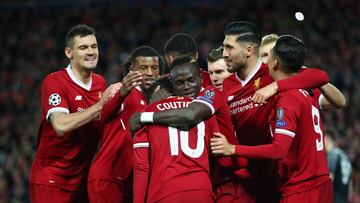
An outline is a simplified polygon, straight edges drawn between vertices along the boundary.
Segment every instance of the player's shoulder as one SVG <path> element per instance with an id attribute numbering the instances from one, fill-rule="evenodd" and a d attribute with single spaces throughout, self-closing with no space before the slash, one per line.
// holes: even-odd
<path id="1" fill-rule="evenodd" d="M 95 82 L 102 83 L 106 84 L 105 78 L 99 74 L 95 73 L 92 73 L 91 76 L 93 81 Z"/>
<path id="2" fill-rule="evenodd" d="M 62 69 L 57 71 L 56 71 L 49 74 L 44 77 L 43 82 L 44 83 L 56 83 L 60 82 L 61 84 L 61 81 L 67 77 L 67 74 L 66 69 Z"/>
<path id="3" fill-rule="evenodd" d="M 144 111 L 160 111 L 178 108 L 180 108 L 186 107 L 190 104 L 191 100 L 190 98 L 185 97 L 181 97 L 175 96 L 177 97 L 171 97 L 157 101 L 154 102 L 145 107 Z"/>
<path id="4" fill-rule="evenodd" d="M 297 104 L 307 103 L 309 99 L 310 100 L 311 100 L 313 96 L 306 90 L 302 89 L 291 89 L 282 92 L 278 94 L 278 100 L 285 100 L 291 103 L 299 103 Z"/>

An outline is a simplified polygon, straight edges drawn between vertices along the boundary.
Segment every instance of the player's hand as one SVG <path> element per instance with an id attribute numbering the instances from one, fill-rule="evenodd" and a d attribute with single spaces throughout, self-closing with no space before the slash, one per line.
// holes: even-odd
<path id="1" fill-rule="evenodd" d="M 142 74 L 138 71 L 130 71 L 123 79 L 122 83 L 123 85 L 120 90 L 121 92 L 122 97 L 124 97 L 129 94 L 132 89 L 137 86 L 140 85 L 143 78 L 142 79 Z"/>
<path id="2" fill-rule="evenodd" d="M 277 93 L 278 87 L 276 82 L 274 82 L 256 91 L 252 99 L 255 103 L 266 103 L 266 102 L 270 97 L 275 95 Z"/>
<path id="3" fill-rule="evenodd" d="M 100 99 L 99 104 L 102 106 L 111 98 L 115 96 L 116 93 L 118 93 L 122 86 L 122 83 L 120 82 L 116 83 L 115 83 L 109 86 L 102 94 Z"/>
<path id="4" fill-rule="evenodd" d="M 141 114 L 139 113 L 134 113 L 131 119 L 130 120 L 130 127 L 132 134 L 139 130 L 142 126 L 142 124 L 140 118 Z"/>
<path id="5" fill-rule="evenodd" d="M 212 139 L 211 137 L 210 143 L 211 149 L 213 154 L 218 155 L 225 155 L 227 156 L 235 154 L 235 145 L 233 145 L 229 144 L 225 136 L 220 133 L 214 133 L 214 137 Z"/>

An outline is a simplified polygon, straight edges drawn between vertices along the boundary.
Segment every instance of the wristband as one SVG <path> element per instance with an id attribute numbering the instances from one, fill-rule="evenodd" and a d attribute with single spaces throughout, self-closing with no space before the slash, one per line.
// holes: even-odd
<path id="1" fill-rule="evenodd" d="M 141 123 L 145 124 L 146 123 L 153 123 L 153 118 L 154 112 L 144 112 L 142 113 L 141 114 L 140 119 Z"/>

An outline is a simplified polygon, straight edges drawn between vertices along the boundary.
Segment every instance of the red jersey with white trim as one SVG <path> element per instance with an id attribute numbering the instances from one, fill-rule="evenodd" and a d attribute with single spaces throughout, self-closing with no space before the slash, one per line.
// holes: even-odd
<path id="1" fill-rule="evenodd" d="M 102 131 L 103 122 L 96 120 L 92 121 L 73 131 L 62 136 L 58 136 L 53 128 L 51 123 L 48 119 L 51 113 L 56 112 L 72 113 L 81 112 L 93 105 L 100 100 L 102 92 L 105 90 L 106 84 L 102 76 L 92 73 L 91 78 L 88 84 L 82 83 L 74 74 L 70 66 L 66 67 L 68 68 L 53 73 L 49 75 L 43 80 L 41 92 L 41 107 L 42 111 L 41 116 L 41 125 L 38 133 L 37 150 L 32 166 L 30 176 L 30 182 L 58 187 L 73 191 L 86 189 L 86 183 L 88 171 L 91 161 L 96 151 L 99 137 Z"/>
<path id="2" fill-rule="evenodd" d="M 123 101 L 119 100 L 118 102 L 122 102 L 119 109 L 116 109 L 117 113 L 112 117 L 110 121 L 105 123 L 104 130 L 102 136 L 100 137 L 99 148 L 91 166 L 88 180 L 100 179 L 117 182 L 122 181 L 128 177 L 132 170 L 134 161 L 133 152 L 133 145 L 130 130 L 129 121 L 135 112 L 141 112 L 147 104 L 147 100 L 141 88 L 137 85 Z"/>
<path id="3" fill-rule="evenodd" d="M 208 86 L 212 85 L 212 84 L 209 73 L 206 71 L 200 68 L 200 75 L 202 79 L 201 87 L 202 86 L 204 88 L 206 88 Z"/>
<path id="4" fill-rule="evenodd" d="M 212 189 L 209 174 L 209 141 L 214 132 L 218 132 L 216 120 L 214 117 L 204 121 L 189 129 L 185 129 L 181 130 L 173 127 L 162 125 L 146 125 L 140 131 L 135 134 L 134 141 L 135 154 L 134 183 L 134 202 L 144 202 L 145 198 L 146 188 L 147 187 L 147 202 L 155 202 L 174 193 L 191 190 L 206 190 L 212 193 Z M 191 100 L 187 98 L 175 97 L 177 98 L 170 98 L 150 104 L 144 111 L 156 112 L 171 109 L 187 107 Z"/>
<path id="5" fill-rule="evenodd" d="M 227 100 L 234 125 L 237 136 L 240 144 L 245 145 L 258 145 L 272 142 L 271 141 L 271 136 L 269 128 L 268 121 L 273 105 L 273 97 L 269 98 L 266 104 L 262 105 L 254 103 L 251 99 L 255 92 L 259 89 L 266 86 L 274 81 L 269 73 L 267 64 L 261 63 L 259 62 L 255 68 L 244 82 L 238 77 L 237 73 L 224 80 L 223 87 L 223 91 L 227 96 Z"/>
<path id="6" fill-rule="evenodd" d="M 197 96 L 192 102 L 198 102 L 202 103 L 206 105 L 211 109 L 212 113 L 216 118 L 219 128 L 220 133 L 226 136 L 229 143 L 234 145 L 238 144 L 238 140 L 237 140 L 231 119 L 230 111 L 226 102 L 226 97 L 224 93 L 220 91 L 214 86 L 208 86 L 200 92 Z M 233 171 L 247 166 L 247 162 L 246 159 L 237 159 L 234 157 L 232 157 L 234 163 L 237 162 L 236 166 L 231 163 L 225 169 L 223 166 L 219 166 L 219 164 L 212 164 L 212 172 L 213 184 L 217 185 L 224 181 L 226 176 L 231 176 Z M 226 158 L 221 160 L 226 161 Z"/>
<path id="7" fill-rule="evenodd" d="M 327 164 L 324 140 L 323 125 L 320 116 L 318 101 L 314 97 L 310 96 L 308 92 L 302 89 L 292 89 L 279 94 L 276 99 L 276 113 L 274 111 L 270 121 L 275 137 L 278 134 L 286 135 L 293 138 L 293 139 L 288 152 L 285 158 L 279 162 L 279 171 L 281 178 L 285 183 L 280 187 L 285 196 L 298 192 L 306 191 L 319 185 L 329 180 L 329 175 Z"/>

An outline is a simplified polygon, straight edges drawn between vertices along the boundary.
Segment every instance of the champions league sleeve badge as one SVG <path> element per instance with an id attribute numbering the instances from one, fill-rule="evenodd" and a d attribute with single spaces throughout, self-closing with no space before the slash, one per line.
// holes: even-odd
<path id="1" fill-rule="evenodd" d="M 278 110 L 276 111 L 277 115 L 276 127 L 284 127 L 286 126 L 286 122 L 283 120 L 284 114 L 284 110 L 280 107 L 276 109 Z"/>
<path id="2" fill-rule="evenodd" d="M 61 102 L 61 98 L 59 94 L 55 93 L 53 94 L 51 94 L 49 98 L 49 102 L 48 100 L 49 105 L 56 106 L 60 104 Z"/>

